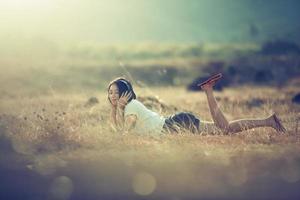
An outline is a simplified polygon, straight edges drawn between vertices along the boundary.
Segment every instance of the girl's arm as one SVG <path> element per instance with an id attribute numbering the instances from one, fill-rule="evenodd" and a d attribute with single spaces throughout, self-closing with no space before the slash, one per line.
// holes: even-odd
<path id="1" fill-rule="evenodd" d="M 115 107 L 112 106 L 110 114 L 110 124 L 113 130 L 116 131 L 122 131 L 124 127 L 124 107 L 120 105 L 119 105 Z"/>
<path id="2" fill-rule="evenodd" d="M 125 117 L 125 122 L 124 129 L 123 129 L 125 133 L 127 133 L 131 131 L 135 126 L 136 125 L 137 117 L 136 115 L 129 115 Z"/>
<path id="3" fill-rule="evenodd" d="M 110 117 L 110 124 L 113 130 L 116 131 L 122 131 L 124 128 L 125 120 L 124 115 L 124 111 L 125 107 L 120 105 L 111 108 Z"/>
<path id="4" fill-rule="evenodd" d="M 135 115 L 129 115 L 125 117 L 124 115 L 124 111 L 125 107 L 121 105 L 119 105 L 117 110 L 116 113 L 116 124 L 117 130 L 124 132 L 122 133 L 127 133 L 134 128 L 135 124 L 136 124 L 137 116 Z"/>
<path id="5" fill-rule="evenodd" d="M 127 115 L 126 120 L 124 114 L 126 104 L 127 106 L 128 100 L 132 94 L 131 92 L 126 92 L 119 98 L 118 102 L 116 116 L 116 120 L 118 127 L 119 130 L 124 132 L 128 132 L 131 128 L 132 129 L 135 124 L 136 118 L 135 116 L 135 120 L 133 116 L 128 116 Z"/>

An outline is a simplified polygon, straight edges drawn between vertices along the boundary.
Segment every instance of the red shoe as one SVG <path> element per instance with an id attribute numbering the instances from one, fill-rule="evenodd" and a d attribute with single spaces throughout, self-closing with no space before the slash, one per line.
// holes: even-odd
<path id="1" fill-rule="evenodd" d="M 219 74 L 216 74 L 212 76 L 205 81 L 199 84 L 196 85 L 201 87 L 206 84 L 210 83 L 215 82 L 222 78 L 222 73 L 217 73 Z"/>

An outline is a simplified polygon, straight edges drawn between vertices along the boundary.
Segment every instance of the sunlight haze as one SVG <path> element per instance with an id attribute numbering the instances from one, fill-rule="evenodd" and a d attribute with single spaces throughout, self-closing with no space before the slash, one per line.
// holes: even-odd
<path id="1" fill-rule="evenodd" d="M 299 2 L 294 0 L 281 1 L 277 0 L 272 1 L 252 0 L 230 0 L 226 1 L 218 0 L 213 1 L 205 0 L 170 0 L 160 1 L 156 0 L 150 1 L 128 0 L 124 1 L 118 0 L 103 1 L 91 0 L 76 0 L 72 1 L 52 0 L 0 0 L 1 29 L 0 36 L 1 40 L 14 40 L 42 38 L 60 43 L 65 42 L 84 42 L 117 43 L 153 41 L 158 42 L 204 42 L 208 41 L 221 42 L 261 41 L 269 38 L 286 37 L 299 41 L 300 25 L 296 22 L 299 17 Z"/>

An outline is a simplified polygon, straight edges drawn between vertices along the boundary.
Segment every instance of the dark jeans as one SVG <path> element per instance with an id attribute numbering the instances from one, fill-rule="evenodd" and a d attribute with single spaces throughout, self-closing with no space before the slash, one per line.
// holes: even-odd
<path id="1" fill-rule="evenodd" d="M 179 131 L 183 129 L 189 131 L 193 133 L 198 133 L 199 131 L 200 124 L 200 120 L 194 115 L 191 113 L 184 112 L 180 112 L 180 113 L 175 114 L 167 118 L 166 117 L 165 123 L 163 127 L 163 129 L 167 131 L 168 132 L 174 132 L 178 133 Z"/>

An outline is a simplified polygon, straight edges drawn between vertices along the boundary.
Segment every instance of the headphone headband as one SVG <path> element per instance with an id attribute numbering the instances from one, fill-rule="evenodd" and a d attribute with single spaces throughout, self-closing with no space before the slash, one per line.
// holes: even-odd
<path id="1" fill-rule="evenodd" d="M 118 80 L 125 84 L 129 91 L 130 90 L 132 89 L 130 85 L 129 83 L 128 85 L 128 82 L 122 79 Z"/>

